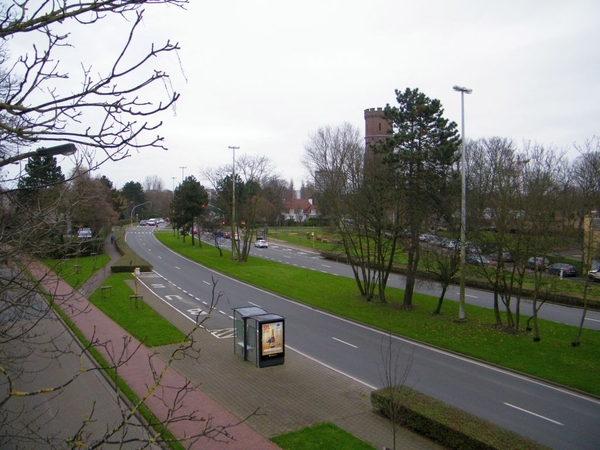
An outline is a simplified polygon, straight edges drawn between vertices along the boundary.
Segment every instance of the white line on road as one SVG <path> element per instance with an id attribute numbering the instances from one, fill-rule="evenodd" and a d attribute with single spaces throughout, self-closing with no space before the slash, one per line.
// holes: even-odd
<path id="1" fill-rule="evenodd" d="M 358 347 L 354 345 L 339 339 L 335 337 L 333 337 L 331 338 L 339 342 L 352 347 L 354 348 L 358 348 Z"/>
<path id="2" fill-rule="evenodd" d="M 600 320 L 596 319 L 588 318 L 586 316 L 585 320 L 593 321 L 596 322 L 600 322 Z"/>
<path id="3" fill-rule="evenodd" d="M 534 416 L 548 421 L 555 424 L 562 426 L 564 426 L 564 424 L 546 417 L 532 412 L 527 410 L 505 402 L 503 403 L 508 406 L 518 410 Z"/>
<path id="4" fill-rule="evenodd" d="M 204 280 L 203 279 L 203 283 L 208 284 L 206 285 L 210 285 L 212 284 L 208 282 Z"/>
<path id="5" fill-rule="evenodd" d="M 176 269 L 181 270 L 180 267 L 176 266 L 175 267 Z"/>
<path id="6" fill-rule="evenodd" d="M 331 268 L 333 266 L 322 264 L 322 266 L 327 268 Z"/>

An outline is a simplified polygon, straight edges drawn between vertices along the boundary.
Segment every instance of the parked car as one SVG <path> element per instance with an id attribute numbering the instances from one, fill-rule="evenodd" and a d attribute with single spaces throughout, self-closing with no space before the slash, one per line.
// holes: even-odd
<path id="1" fill-rule="evenodd" d="M 466 258 L 466 262 L 470 264 L 486 266 L 490 265 L 490 260 L 482 255 L 474 254 L 469 254 Z"/>
<path id="2" fill-rule="evenodd" d="M 264 239 L 259 239 L 255 242 L 254 246 L 258 248 L 268 248 L 268 242 Z"/>
<path id="3" fill-rule="evenodd" d="M 525 265 L 526 267 L 527 268 L 532 270 L 535 268 L 538 270 L 542 270 L 544 269 L 551 264 L 549 260 L 547 258 L 543 257 L 535 256 L 537 257 L 533 257 L 529 258 Z"/>
<path id="4" fill-rule="evenodd" d="M 490 259 L 493 261 L 499 261 L 501 260 L 505 262 L 514 262 L 514 258 L 512 256 L 508 251 L 504 251 L 500 257 L 497 252 L 490 254 Z"/>
<path id="5" fill-rule="evenodd" d="M 590 281 L 596 282 L 600 282 L 600 268 L 595 268 L 597 269 L 590 270 L 588 273 L 588 277 Z"/>
<path id="6" fill-rule="evenodd" d="M 573 265 L 565 263 L 555 263 L 548 266 L 546 270 L 548 274 L 561 275 L 561 270 L 564 277 L 573 277 L 577 276 L 577 268 Z"/>

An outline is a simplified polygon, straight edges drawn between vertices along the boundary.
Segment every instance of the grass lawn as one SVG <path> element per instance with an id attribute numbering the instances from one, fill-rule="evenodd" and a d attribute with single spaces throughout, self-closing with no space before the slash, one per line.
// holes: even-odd
<path id="1" fill-rule="evenodd" d="M 150 307 L 138 308 L 131 308 L 129 302 L 129 296 L 135 292 L 126 284 L 126 280 L 134 280 L 133 274 L 128 273 L 109 274 L 103 285 L 113 286 L 109 295 L 107 291 L 108 298 L 102 299 L 100 288 L 90 295 L 88 300 L 137 339 L 149 347 L 158 346 L 182 342 L 185 338 L 184 334 Z M 95 256 L 66 260 L 43 260 L 42 262 L 57 273 L 71 286 L 76 289 L 99 270 L 107 270 L 102 267 L 111 259 L 105 254 Z"/>
<path id="2" fill-rule="evenodd" d="M 110 259 L 108 255 L 103 253 L 95 256 L 74 258 L 58 260 L 42 260 L 42 262 L 60 276 L 71 286 L 75 289 L 79 288 L 84 282 L 100 270 L 105 270 L 104 267 Z"/>
<path id="3" fill-rule="evenodd" d="M 182 342 L 185 338 L 185 334 L 169 322 L 152 308 L 147 306 L 140 308 L 130 307 L 129 296 L 134 293 L 125 280 L 134 280 L 133 274 L 127 273 L 116 273 L 109 276 L 103 284 L 112 286 L 112 294 L 107 294 L 105 298 L 101 298 L 101 289 L 97 290 L 88 297 L 89 301 L 97 307 L 129 333 L 148 347 L 153 347 Z"/>
<path id="4" fill-rule="evenodd" d="M 343 430 L 331 423 L 322 423 L 294 432 L 278 436 L 271 440 L 285 450 L 311 450 L 315 449 L 324 450 L 375 450 L 373 447 Z"/>
<path id="5" fill-rule="evenodd" d="M 534 343 L 531 334 L 524 331 L 516 335 L 495 329 L 493 311 L 489 309 L 466 305 L 467 323 L 457 323 L 458 303 L 449 301 L 445 302 L 440 316 L 431 316 L 438 299 L 417 293 L 413 299 L 414 309 L 408 312 L 398 307 L 402 301 L 403 291 L 391 288 L 386 291 L 389 303 L 366 302 L 360 297 L 354 280 L 325 274 L 318 271 L 297 268 L 253 257 L 246 264 L 231 260 L 229 251 L 223 248 L 223 257 L 210 245 L 192 247 L 190 238 L 184 243 L 170 232 L 158 232 L 155 237 L 180 254 L 223 273 L 271 291 L 319 308 L 381 329 L 483 360 L 594 394 L 600 395 L 600 384 L 597 377 L 600 372 L 600 332 L 584 329 L 579 347 L 570 346 L 577 333 L 576 327 L 540 320 L 541 342 Z"/>

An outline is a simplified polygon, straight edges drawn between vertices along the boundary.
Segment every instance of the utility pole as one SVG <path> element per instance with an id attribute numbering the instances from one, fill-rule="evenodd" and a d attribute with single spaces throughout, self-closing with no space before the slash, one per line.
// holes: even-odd
<path id="1" fill-rule="evenodd" d="M 232 258 L 234 258 L 236 254 L 236 230 L 235 205 L 235 180 L 236 176 L 235 171 L 235 150 L 241 148 L 234 146 L 230 146 L 227 148 L 232 149 L 233 154 L 232 179 L 232 221 L 231 225 L 232 231 L 231 235 L 232 247 Z"/>
<path id="2" fill-rule="evenodd" d="M 184 170 L 188 167 L 184 166 L 180 166 L 180 169 L 182 169 L 182 182 L 183 184 L 184 176 Z"/>

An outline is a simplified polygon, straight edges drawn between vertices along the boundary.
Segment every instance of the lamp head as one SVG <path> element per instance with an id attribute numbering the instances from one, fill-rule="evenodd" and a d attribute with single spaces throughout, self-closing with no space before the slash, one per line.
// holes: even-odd
<path id="1" fill-rule="evenodd" d="M 472 89 L 466 88 L 467 87 L 463 87 L 456 85 L 452 87 L 454 90 L 463 93 L 470 94 L 472 93 Z"/>

